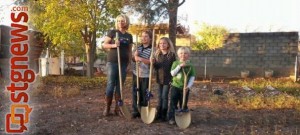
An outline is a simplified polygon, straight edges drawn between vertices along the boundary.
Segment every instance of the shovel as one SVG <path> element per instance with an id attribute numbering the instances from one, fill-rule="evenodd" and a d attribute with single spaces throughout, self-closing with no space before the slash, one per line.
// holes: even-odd
<path id="1" fill-rule="evenodd" d="M 186 98 L 187 76 L 188 78 L 187 74 L 188 75 L 191 69 L 191 67 L 190 67 L 187 73 L 186 73 L 184 69 L 182 69 L 182 70 L 184 74 L 184 82 L 183 95 L 183 99 L 181 109 L 177 110 L 175 113 L 175 118 L 176 124 L 177 124 L 179 128 L 184 129 L 185 129 L 190 125 L 191 121 L 191 112 L 190 114 L 189 110 L 184 110 L 184 106 Z"/>
<path id="2" fill-rule="evenodd" d="M 139 89 L 140 91 L 139 84 L 139 63 L 140 62 L 136 61 L 136 78 L 137 76 L 136 80 L 137 84 L 136 90 L 137 98 L 137 102 L 138 112 L 142 112 L 140 111 L 139 100 L 140 100 L 139 95 Z"/>
<path id="3" fill-rule="evenodd" d="M 120 86 L 120 95 L 121 97 L 119 101 L 118 100 L 118 105 L 120 108 L 122 113 L 125 118 L 130 120 L 131 119 L 131 115 L 128 109 L 124 104 L 123 106 L 123 97 L 122 92 L 123 88 L 121 68 L 120 54 L 120 50 L 118 45 L 117 49 L 118 61 L 119 80 Z M 119 40 L 118 32 L 116 32 L 116 40 Z"/>
<path id="4" fill-rule="evenodd" d="M 141 107 L 141 118 L 144 123 L 149 124 L 153 122 L 155 118 L 156 110 L 156 108 L 152 108 L 150 107 L 151 91 L 151 83 L 153 67 L 153 63 L 151 62 L 150 63 L 149 83 L 149 87 L 148 85 L 149 95 L 150 93 L 148 100 L 148 105 L 144 107 Z M 155 45 L 154 38 L 155 32 L 153 28 L 152 42 L 152 46 L 151 51 L 150 61 L 151 61 L 153 57 L 154 43 Z M 147 94 L 146 96 L 148 96 Z"/>

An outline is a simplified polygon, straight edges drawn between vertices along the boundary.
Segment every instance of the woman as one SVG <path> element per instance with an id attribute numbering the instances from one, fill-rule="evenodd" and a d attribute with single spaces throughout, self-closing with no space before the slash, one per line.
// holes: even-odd
<path id="1" fill-rule="evenodd" d="M 106 104 L 103 114 L 104 116 L 108 116 L 110 112 L 110 107 L 112 103 L 113 94 L 115 93 L 115 98 L 116 104 L 115 109 L 114 111 L 116 115 L 121 115 L 119 107 L 117 103 L 120 98 L 121 98 L 120 93 L 119 79 L 118 66 L 118 60 L 117 47 L 119 47 L 120 51 L 121 68 L 122 76 L 122 82 L 124 83 L 126 76 L 126 71 L 129 61 L 131 57 L 131 46 L 133 42 L 133 39 L 131 34 L 127 32 L 128 29 L 130 24 L 129 19 L 126 15 L 120 15 L 116 17 L 115 25 L 116 29 L 109 31 L 106 37 L 102 46 L 104 49 L 108 49 L 109 50 L 107 56 L 107 85 L 105 94 L 105 98 Z M 116 33 L 118 33 L 118 40 L 116 40 Z"/>

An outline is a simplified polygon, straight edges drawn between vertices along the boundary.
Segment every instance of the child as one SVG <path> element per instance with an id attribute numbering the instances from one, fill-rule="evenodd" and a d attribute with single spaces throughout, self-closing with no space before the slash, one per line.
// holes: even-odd
<path id="1" fill-rule="evenodd" d="M 141 40 L 142 44 L 141 45 L 137 47 L 136 52 L 135 50 L 133 61 L 135 62 L 133 65 L 133 82 L 132 99 L 133 103 L 132 104 L 133 111 L 132 116 L 132 118 L 140 117 L 140 113 L 138 111 L 138 107 L 143 106 L 147 106 L 146 96 L 145 94 L 149 84 L 150 61 L 151 51 L 152 46 L 151 43 L 152 33 L 149 31 L 143 31 L 142 34 Z M 139 62 L 139 101 L 138 101 L 140 106 L 137 106 L 137 79 L 136 66 L 136 62 Z"/>
<path id="2" fill-rule="evenodd" d="M 172 77 L 170 73 L 172 64 L 176 59 L 175 52 L 173 45 L 170 39 L 166 37 L 162 37 L 159 41 L 158 45 L 156 47 L 157 49 L 155 55 L 154 63 L 154 67 L 156 70 L 156 78 L 158 85 L 159 83 L 158 96 L 157 116 L 156 119 L 159 120 L 165 121 L 167 120 L 168 102 L 170 84 Z"/>
<path id="3" fill-rule="evenodd" d="M 193 66 L 189 60 L 190 50 L 186 47 L 180 47 L 177 52 L 179 58 L 180 59 L 174 62 L 173 63 L 171 69 L 171 75 L 173 76 L 171 92 L 171 98 L 169 114 L 169 124 L 175 124 L 175 109 L 179 109 L 178 108 L 177 106 L 179 101 L 180 108 L 182 105 L 184 81 L 184 72 L 187 73 L 188 78 L 187 76 L 186 94 L 186 100 L 183 108 L 182 109 L 186 111 L 188 111 L 188 107 L 187 106 L 190 88 L 191 88 L 195 79 L 195 70 Z"/>

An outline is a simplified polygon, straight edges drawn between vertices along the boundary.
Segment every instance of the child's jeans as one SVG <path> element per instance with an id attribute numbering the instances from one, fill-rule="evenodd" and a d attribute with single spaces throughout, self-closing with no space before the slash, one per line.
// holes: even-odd
<path id="1" fill-rule="evenodd" d="M 171 91 L 171 99 L 170 103 L 169 116 L 169 120 L 174 120 L 175 118 L 175 110 L 179 109 L 178 108 L 178 102 L 179 104 L 179 108 L 183 109 L 188 109 L 187 104 L 188 103 L 189 91 L 187 91 L 186 96 L 186 100 L 184 105 L 183 108 L 180 107 L 182 107 L 183 95 L 183 89 L 172 86 Z"/>

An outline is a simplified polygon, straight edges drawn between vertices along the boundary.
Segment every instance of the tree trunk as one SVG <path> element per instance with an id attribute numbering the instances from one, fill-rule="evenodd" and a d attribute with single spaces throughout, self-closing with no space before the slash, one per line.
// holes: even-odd
<path id="1" fill-rule="evenodd" d="M 90 64 L 91 70 L 90 68 L 91 73 L 91 77 L 93 77 L 94 71 L 94 64 L 95 60 L 96 48 L 96 31 L 93 31 L 92 34 L 91 45 L 90 56 L 90 60 L 91 60 Z"/>
<path id="2" fill-rule="evenodd" d="M 86 71 L 86 75 L 89 79 L 90 78 L 92 77 L 91 70 L 91 62 L 92 64 L 91 59 L 91 43 L 85 43 L 85 47 L 87 59 Z"/>
<path id="3" fill-rule="evenodd" d="M 168 8 L 169 16 L 169 37 L 172 42 L 174 46 L 175 51 L 176 49 L 176 36 L 177 20 L 178 4 L 179 1 L 177 0 L 170 0 L 169 3 L 169 10 Z"/>
<path id="4" fill-rule="evenodd" d="M 96 31 L 95 31 L 93 32 L 92 33 L 91 39 L 90 41 L 92 42 L 88 43 L 85 43 L 86 50 L 87 60 L 87 71 L 86 76 L 89 78 L 93 77 L 94 69 L 95 54 L 96 50 Z"/>
<path id="5" fill-rule="evenodd" d="M 93 43 L 88 43 L 84 46 L 86 46 L 86 50 L 87 62 L 87 69 L 86 69 L 87 71 L 86 76 L 89 78 L 93 77 L 94 70 L 93 66 L 94 68 L 95 54 L 94 56 L 95 52 L 95 47 L 92 46 L 94 46 Z"/>

